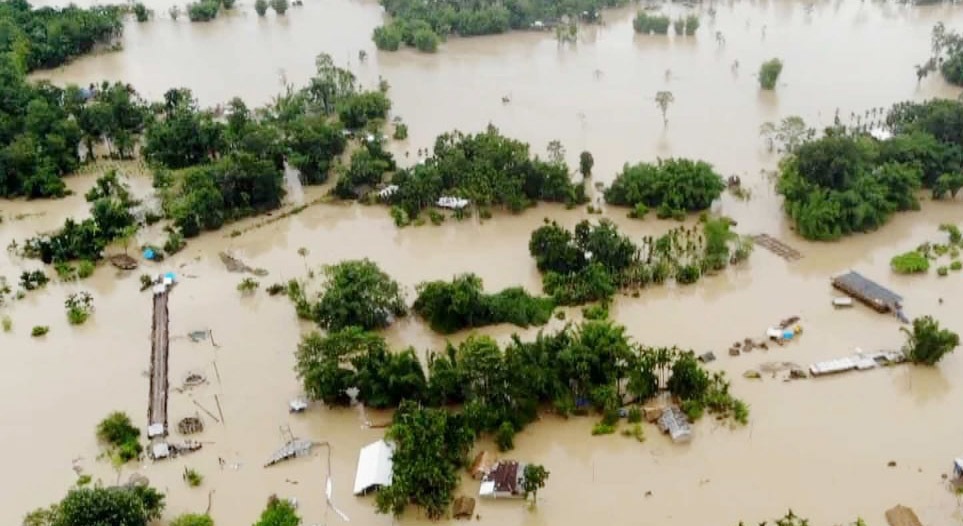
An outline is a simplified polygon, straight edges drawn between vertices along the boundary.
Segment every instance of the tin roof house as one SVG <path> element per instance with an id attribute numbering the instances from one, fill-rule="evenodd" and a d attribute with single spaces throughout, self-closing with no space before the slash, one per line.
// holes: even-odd
<path id="1" fill-rule="evenodd" d="M 523 486 L 525 465 L 513 460 L 503 460 L 496 463 L 482 480 L 479 492 L 479 497 L 494 498 L 520 498 L 524 496 Z"/>

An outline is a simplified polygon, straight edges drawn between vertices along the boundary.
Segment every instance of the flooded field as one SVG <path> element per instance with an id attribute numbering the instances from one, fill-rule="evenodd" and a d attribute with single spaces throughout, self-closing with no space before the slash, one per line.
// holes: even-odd
<path id="1" fill-rule="evenodd" d="M 765 171 L 779 160 L 765 149 L 758 132 L 761 123 L 796 114 L 815 125 L 902 100 L 959 95 L 934 75 L 918 85 L 912 68 L 929 54 L 929 31 L 936 22 L 963 27 L 963 8 L 864 2 L 762 2 L 718 3 L 695 37 L 635 36 L 630 25 L 634 8 L 607 12 L 604 27 L 583 27 L 578 46 L 559 46 L 551 35 L 530 33 L 448 41 L 436 55 L 376 52 L 369 35 L 383 17 L 376 2 L 309 0 L 282 19 L 257 19 L 249 2 L 208 25 L 169 20 L 165 1 L 151 6 L 160 16 L 149 24 L 127 24 L 122 51 L 83 58 L 64 68 L 36 74 L 57 83 L 125 80 L 153 99 L 172 86 L 187 86 L 208 106 L 237 95 L 252 103 L 265 103 L 279 90 L 281 76 L 297 85 L 311 75 L 314 55 L 327 52 L 371 86 L 382 76 L 391 84 L 392 110 L 410 125 L 410 139 L 394 147 L 401 160 L 452 127 L 473 132 L 490 122 L 541 151 L 554 138 L 565 144 L 571 164 L 584 148 L 596 157 L 595 180 L 609 182 L 623 163 L 675 155 L 706 159 L 726 175 L 738 174 L 753 193 L 747 202 L 725 195 L 713 210 L 737 219 L 740 233 L 771 233 L 803 252 L 804 258 L 791 264 L 759 248 L 746 264 L 690 287 L 654 288 L 616 302 L 612 314 L 640 343 L 715 351 L 721 358 L 708 367 L 729 373 L 735 394 L 752 405 L 750 425 L 734 429 L 703 419 L 690 446 L 675 446 L 649 425 L 644 445 L 620 436 L 591 437 L 592 417 L 562 421 L 548 416 L 519 434 L 512 457 L 544 464 L 552 473 L 535 513 L 515 501 L 481 502 L 481 524 L 576 526 L 606 517 L 611 524 L 732 525 L 781 515 L 789 507 L 819 524 L 845 524 L 861 516 L 872 525 L 884 524 L 883 511 L 897 502 L 913 507 L 926 525 L 960 524 L 959 501 L 941 478 L 963 451 L 963 355 L 950 355 L 936 368 L 901 367 L 799 382 L 745 380 L 741 373 L 766 361 L 812 362 L 865 350 L 897 348 L 903 340 L 896 320 L 861 307 L 834 311 L 829 276 L 854 268 L 901 293 L 909 317 L 931 314 L 952 330 L 963 330 L 963 275 L 898 277 L 887 268 L 890 256 L 937 237 L 939 223 L 963 221 L 960 201 L 924 202 L 922 211 L 898 215 L 880 231 L 826 244 L 808 243 L 791 234 Z M 297 215 L 229 236 L 265 220 L 256 218 L 192 240 L 182 253 L 146 271 L 175 270 L 183 279 L 170 298 L 172 388 L 191 370 L 204 373 L 209 384 L 170 394 L 171 422 L 200 412 L 207 423 L 203 451 L 171 462 L 131 464 L 119 472 L 98 456 L 93 427 L 108 412 L 121 409 L 146 426 L 151 313 L 150 293 L 139 293 L 138 272 L 122 275 L 106 264 L 84 283 L 54 284 L 7 309 L 15 330 L 0 335 L 0 398 L 6 400 L 0 421 L 0 463 L 17 477 L 0 496 L 0 524 L 17 524 L 25 512 L 57 500 L 76 479 L 75 466 L 109 484 L 140 471 L 168 495 L 167 517 L 208 507 L 218 525 L 252 524 L 269 494 L 298 498 L 305 525 L 344 523 L 324 502 L 324 479 L 330 471 L 334 483 L 333 504 L 356 524 L 389 525 L 393 518 L 374 514 L 373 499 L 351 496 L 358 449 L 383 433 L 363 424 L 387 422 L 390 415 L 313 407 L 303 415 L 289 416 L 286 402 L 300 391 L 293 370 L 293 350 L 308 325 L 298 321 L 288 300 L 259 294 L 242 299 L 235 288 L 243 275 L 227 273 L 217 254 L 225 250 L 270 273 L 263 285 L 301 276 L 309 266 L 368 256 L 412 292 L 417 283 L 471 270 L 491 289 L 519 284 L 538 292 L 540 281 L 527 247 L 529 234 L 548 216 L 570 226 L 588 214 L 544 205 L 520 215 L 398 230 L 384 208 L 318 203 Z M 85 174 L 67 181 L 76 194 L 61 201 L 1 202 L 0 244 L 7 245 L 87 213 L 83 195 L 97 174 Z M 724 355 L 731 341 L 763 336 L 766 327 L 791 314 L 802 315 L 805 334 L 791 345 L 738 357 Z M 280 444 L 287 425 L 295 436 L 330 443 L 308 458 L 269 468 L 261 466 Z M 405 319 L 386 331 L 391 344 L 426 351 L 445 343 L 417 319 Z M 82 288 L 93 293 L 97 313 L 81 328 L 68 325 L 62 306 L 66 294 Z M 628 220 L 623 209 L 607 207 L 604 213 L 635 239 L 673 227 L 673 222 Z M 754 76 L 760 62 L 775 56 L 787 64 L 775 93 L 762 93 Z M 20 260 L 0 253 L 0 274 L 11 280 L 40 263 Z M 659 89 L 675 93 L 665 127 L 653 99 Z M 135 189 L 149 189 L 149 178 L 132 164 L 121 166 Z M 180 478 L 186 465 L 206 476 L 202 488 L 190 489 Z M 481 331 L 506 341 L 517 329 L 501 325 Z M 186 333 L 209 328 L 216 341 L 191 342 Z M 223 409 L 223 423 L 211 421 L 200 406 L 217 414 L 215 394 Z M 46 338 L 30 338 L 32 325 L 50 325 Z M 465 480 L 461 490 L 474 495 L 478 483 Z M 154 242 L 160 236 L 147 230 L 137 240 Z M 306 202 L 324 192 L 315 187 L 304 192 Z M 429 522 L 410 513 L 401 524 Z M 726 46 L 717 45 L 715 31 L 724 33 Z"/>

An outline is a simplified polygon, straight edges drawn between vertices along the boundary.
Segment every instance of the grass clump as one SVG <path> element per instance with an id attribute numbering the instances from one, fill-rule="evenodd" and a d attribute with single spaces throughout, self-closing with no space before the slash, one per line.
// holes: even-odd
<path id="1" fill-rule="evenodd" d="M 34 326 L 31 331 L 31 337 L 41 337 L 49 333 L 49 326 Z"/>
<path id="2" fill-rule="evenodd" d="M 197 471 L 191 468 L 185 468 L 183 478 L 187 484 L 191 487 L 197 487 L 201 485 L 203 481 L 203 476 Z"/>

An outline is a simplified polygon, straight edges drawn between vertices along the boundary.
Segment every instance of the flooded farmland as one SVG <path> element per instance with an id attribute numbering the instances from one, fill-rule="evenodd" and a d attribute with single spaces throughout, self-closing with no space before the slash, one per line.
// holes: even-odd
<path id="1" fill-rule="evenodd" d="M 936 21 L 963 28 L 963 7 L 863 2 L 716 2 L 716 15 L 693 37 L 637 36 L 631 29 L 634 8 L 605 12 L 605 25 L 582 27 L 578 45 L 560 45 L 546 32 L 450 40 L 434 55 L 376 52 L 369 35 L 383 18 L 376 2 L 309 0 L 282 19 L 256 17 L 249 3 L 207 25 L 168 20 L 164 1 L 151 6 L 160 16 L 150 23 L 126 25 L 122 51 L 84 57 L 63 68 L 35 74 L 57 83 L 123 80 L 151 99 L 173 86 L 190 87 L 205 106 L 221 103 L 236 95 L 255 105 L 265 103 L 280 89 L 282 78 L 298 86 L 312 74 L 314 55 L 328 53 L 370 86 L 381 76 L 391 84 L 392 111 L 410 124 L 410 139 L 392 146 L 401 162 L 446 130 L 477 131 L 490 122 L 539 151 L 554 138 L 562 141 L 573 165 L 580 150 L 594 152 L 596 180 L 609 183 L 623 163 L 677 155 L 705 159 L 725 175 L 738 174 L 752 196 L 744 201 L 725 194 L 712 210 L 738 220 L 739 233 L 770 233 L 802 251 L 804 258 L 790 263 L 758 248 L 747 263 L 690 287 L 653 288 L 615 301 L 612 316 L 640 343 L 715 351 L 720 358 L 708 367 L 729 373 L 734 393 L 752 406 L 750 425 L 733 429 L 707 418 L 697 424 L 691 445 L 674 445 L 650 425 L 643 445 L 619 436 L 592 437 L 594 418 L 542 419 L 518 435 L 513 457 L 543 464 L 553 473 L 535 512 L 516 501 L 481 502 L 480 524 L 576 526 L 604 517 L 612 524 L 733 524 L 779 516 L 789 507 L 819 524 L 844 524 L 863 516 L 870 525 L 884 524 L 883 510 L 897 503 L 912 506 L 926 525 L 959 524 L 959 502 L 941 477 L 962 452 L 963 356 L 950 354 L 937 368 L 903 367 L 788 383 L 766 377 L 760 382 L 743 379 L 742 372 L 768 361 L 812 362 L 851 354 L 853 349 L 893 349 L 903 342 L 897 320 L 862 307 L 834 311 L 829 277 L 853 268 L 898 291 L 910 317 L 930 314 L 952 329 L 963 329 L 963 276 L 901 277 L 889 272 L 889 257 L 938 236 L 938 224 L 963 220 L 960 201 L 924 202 L 922 211 L 899 214 L 881 230 L 831 243 L 807 243 L 790 231 L 766 171 L 779 161 L 758 136 L 761 123 L 797 114 L 814 126 L 903 100 L 959 95 L 935 75 L 918 84 L 912 68 L 929 54 L 929 33 Z M 209 384 L 170 394 L 169 411 L 174 420 L 222 405 L 223 422 L 207 421 L 203 451 L 171 462 L 130 464 L 118 472 L 98 454 L 93 428 L 108 411 L 124 410 L 146 428 L 151 313 L 149 292 L 139 293 L 137 273 L 121 275 L 107 264 L 83 284 L 54 284 L 7 309 L 15 330 L 0 335 L 0 398 L 6 400 L 0 422 L 0 463 L 18 477 L 0 496 L 0 523 L 16 524 L 28 510 L 56 501 L 76 479 L 75 466 L 109 484 L 139 472 L 168 495 L 167 517 L 208 507 L 217 524 L 250 524 L 270 494 L 297 498 L 306 525 L 344 522 L 324 501 L 324 478 L 331 473 L 334 505 L 357 524 L 393 524 L 392 517 L 374 514 L 373 499 L 351 496 L 358 449 L 383 433 L 364 424 L 389 421 L 390 415 L 313 406 L 303 415 L 288 415 L 286 402 L 299 393 L 292 357 L 301 333 L 313 327 L 298 320 L 289 301 L 261 293 L 242 299 L 235 288 L 242 276 L 226 272 L 217 254 L 228 250 L 251 266 L 269 270 L 264 284 L 299 277 L 310 267 L 351 258 L 370 257 L 413 294 L 416 283 L 472 271 L 492 290 L 517 284 L 538 292 L 540 279 L 527 247 L 529 235 L 547 216 L 569 227 L 589 214 L 544 204 L 520 214 L 398 230 L 383 207 L 318 203 L 295 215 L 265 224 L 257 217 L 192 240 L 184 251 L 151 269 L 177 271 L 183 281 L 171 292 L 171 377 L 175 386 L 191 370 L 206 374 Z M 0 241 L 4 246 L 87 213 L 83 195 L 97 174 L 69 178 L 74 195 L 59 201 L 1 201 Z M 791 314 L 802 316 L 805 334 L 787 346 L 736 357 L 724 355 L 731 341 L 761 336 L 767 327 Z M 310 457 L 262 469 L 288 427 L 297 436 L 331 444 Z M 385 331 L 391 345 L 438 350 L 445 340 L 411 317 Z M 97 311 L 83 327 L 70 327 L 61 308 L 66 294 L 81 288 L 93 293 Z M 673 222 L 628 220 L 622 208 L 605 207 L 605 215 L 634 239 L 669 229 Z M 775 92 L 761 92 L 754 74 L 761 62 L 777 55 L 787 64 Z M 0 254 L 0 274 L 10 279 L 40 264 Z M 133 163 L 120 165 L 135 189 L 149 189 L 148 176 Z M 665 127 L 652 97 L 661 89 L 675 96 Z M 532 337 L 537 330 L 500 326 L 481 330 L 505 342 L 513 332 Z M 188 488 L 180 479 L 185 465 L 205 474 L 201 489 Z M 216 341 L 191 342 L 188 332 L 209 329 Z M 32 325 L 50 325 L 46 338 L 30 338 Z M 428 520 L 410 512 L 399 523 L 420 525 Z M 461 491 L 473 495 L 478 483 L 465 479 Z M 302 197 L 309 202 L 325 189 L 311 188 Z M 138 241 L 157 240 L 149 230 Z"/>

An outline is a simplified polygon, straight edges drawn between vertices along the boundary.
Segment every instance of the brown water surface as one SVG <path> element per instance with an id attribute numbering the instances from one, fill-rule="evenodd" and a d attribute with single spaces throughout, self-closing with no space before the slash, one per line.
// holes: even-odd
<path id="1" fill-rule="evenodd" d="M 562 421 L 548 416 L 519 435 L 513 457 L 545 464 L 552 474 L 535 513 L 515 501 L 482 502 L 481 522 L 503 525 L 659 524 L 704 525 L 768 518 L 791 507 L 819 524 L 841 524 L 860 516 L 882 525 L 884 509 L 899 502 L 914 507 L 927 525 L 959 524 L 958 501 L 940 479 L 963 449 L 962 356 L 952 354 L 937 368 L 900 367 L 810 381 L 744 380 L 741 372 L 774 359 L 808 364 L 862 349 L 896 348 L 903 342 L 897 321 L 860 307 L 834 312 L 827 278 L 852 267 L 901 292 L 909 316 L 931 314 L 952 328 L 963 330 L 963 276 L 898 278 L 887 269 L 890 256 L 938 235 L 938 224 L 963 220 L 959 202 L 924 202 L 923 211 L 899 215 L 880 231 L 824 245 L 804 242 L 789 232 L 770 182 L 760 171 L 776 166 L 757 135 L 761 122 L 796 114 L 817 125 L 901 100 L 958 95 L 936 76 L 916 84 L 912 66 L 928 55 L 930 27 L 940 19 L 959 30 L 963 24 L 963 9 L 948 6 L 918 7 L 868 2 L 817 2 L 810 12 L 798 2 L 718 3 L 695 37 L 634 36 L 630 9 L 607 12 L 605 26 L 584 28 L 578 46 L 560 46 L 546 33 L 449 40 L 436 55 L 376 52 L 368 36 L 383 17 L 375 2 L 310 0 L 284 17 L 257 18 L 249 3 L 207 25 L 168 20 L 165 1 L 151 6 L 161 15 L 150 24 L 127 24 L 123 51 L 82 58 L 64 68 L 35 75 L 59 83 L 123 79 L 154 99 L 171 86 L 189 86 L 205 105 L 239 95 L 251 103 L 265 103 L 278 91 L 280 75 L 297 85 L 310 75 L 315 54 L 326 51 L 371 87 L 380 75 L 390 82 L 395 114 L 409 122 L 412 136 L 396 152 L 430 146 L 436 134 L 454 128 L 475 131 L 490 122 L 542 151 L 549 140 L 561 139 L 573 163 L 583 148 L 595 154 L 597 180 L 610 181 L 623 162 L 673 155 L 705 158 L 727 174 L 740 174 L 753 195 L 747 202 L 725 196 L 713 209 L 738 219 L 741 233 L 767 232 L 785 239 L 806 255 L 790 264 L 759 248 L 747 264 L 690 287 L 654 289 L 616 302 L 613 315 L 641 343 L 716 351 L 721 358 L 709 367 L 729 372 L 735 392 L 753 408 L 750 426 L 733 429 L 705 419 L 690 446 L 674 446 L 649 425 L 644 445 L 620 436 L 590 437 L 591 418 Z M 262 285 L 300 276 L 310 267 L 350 258 L 371 257 L 412 293 L 416 283 L 472 270 L 492 289 L 519 284 L 537 292 L 540 280 L 526 249 L 529 234 L 547 216 L 571 226 L 587 214 L 546 205 L 517 216 L 398 230 L 382 207 L 326 204 L 229 238 L 261 218 L 194 239 L 183 253 L 146 271 L 176 270 L 183 280 L 171 295 L 171 377 L 176 384 L 189 371 L 203 371 L 210 384 L 170 395 L 171 421 L 200 412 L 208 425 L 203 452 L 166 463 L 130 465 L 117 473 L 99 455 L 92 429 L 110 410 L 125 410 L 143 427 L 148 390 L 150 299 L 138 290 L 138 273 L 121 275 L 107 265 L 84 283 L 54 284 L 3 310 L 15 324 L 12 334 L 1 333 L 0 462 L 13 476 L 0 494 L 0 524 L 16 524 L 26 511 L 58 499 L 75 479 L 74 464 L 108 484 L 139 470 L 168 494 L 168 516 L 206 508 L 210 489 L 217 524 L 251 524 L 271 493 L 298 498 L 306 524 L 340 524 L 342 520 L 323 503 L 324 476 L 331 469 L 335 504 L 357 524 L 392 524 L 391 518 L 374 514 L 371 499 L 350 496 L 359 448 L 382 433 L 363 424 L 385 422 L 389 415 L 312 407 L 305 415 L 288 416 L 286 402 L 299 393 L 291 356 L 301 332 L 311 328 L 297 320 L 287 300 L 262 293 L 240 299 L 235 287 L 243 276 L 227 273 L 216 255 L 225 249 L 270 273 Z M 87 213 L 82 195 L 97 174 L 71 177 L 77 195 L 55 202 L 0 201 L 2 246 Z M 767 327 L 792 313 L 804 317 L 800 342 L 732 359 L 724 351 L 736 339 L 761 336 Z M 331 443 L 331 467 L 322 448 L 314 456 L 267 469 L 260 466 L 281 442 L 284 425 L 298 436 Z M 426 350 L 445 344 L 418 320 L 405 319 L 385 332 L 392 345 Z M 97 311 L 83 327 L 69 327 L 62 308 L 65 295 L 80 288 L 93 292 Z M 628 220 L 623 209 L 606 208 L 606 215 L 634 238 L 668 229 L 672 222 Z M 754 74 L 760 62 L 775 55 L 787 64 L 776 92 L 760 92 Z M 15 282 L 20 272 L 39 264 L 1 254 L 0 274 Z M 652 97 L 661 89 L 675 95 L 665 128 Z M 201 489 L 189 489 L 180 477 L 185 465 L 206 476 Z M 149 179 L 133 165 L 121 165 L 136 189 L 149 189 Z M 483 331 L 505 342 L 513 331 L 531 337 L 536 331 L 497 326 Z M 211 329 L 218 346 L 185 338 L 197 329 Z M 222 405 L 224 423 L 214 423 L 194 402 L 217 414 L 215 394 Z M 32 325 L 50 325 L 51 333 L 40 340 L 28 336 Z M 140 243 L 162 239 L 154 228 L 140 235 Z M 461 490 L 474 494 L 478 484 L 466 480 Z M 314 199 L 322 190 L 308 188 L 303 199 Z M 427 522 L 413 513 L 402 524 Z M 716 44 L 715 31 L 725 34 L 726 46 Z"/>

